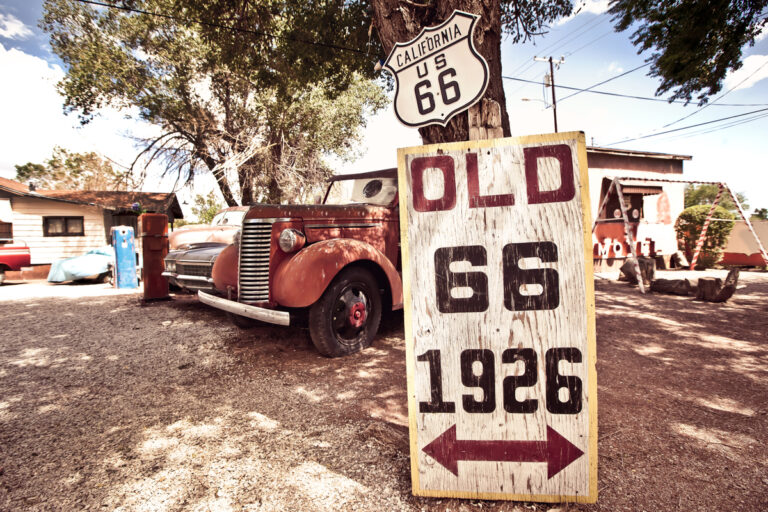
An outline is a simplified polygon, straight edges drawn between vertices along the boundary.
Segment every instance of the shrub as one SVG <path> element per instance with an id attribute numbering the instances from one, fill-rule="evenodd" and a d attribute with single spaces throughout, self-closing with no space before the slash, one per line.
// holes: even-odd
<path id="1" fill-rule="evenodd" d="M 697 205 L 685 209 L 678 218 L 675 226 L 680 247 L 685 253 L 687 258 L 691 260 L 704 223 L 712 205 Z M 714 220 L 710 222 L 705 240 L 697 261 L 697 267 L 702 269 L 711 267 L 718 262 L 721 256 L 722 249 L 725 245 L 734 223 Z M 724 208 L 718 205 L 713 214 L 712 219 L 735 219 L 734 215 Z"/>

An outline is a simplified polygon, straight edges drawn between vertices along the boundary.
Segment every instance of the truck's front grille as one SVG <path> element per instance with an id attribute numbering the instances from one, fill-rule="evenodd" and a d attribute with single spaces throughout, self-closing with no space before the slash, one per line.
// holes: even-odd
<path id="1" fill-rule="evenodd" d="M 210 263 L 198 264 L 180 263 L 176 263 L 176 273 L 180 275 L 197 276 L 210 278 L 211 276 L 212 265 Z"/>
<path id="2" fill-rule="evenodd" d="M 269 300 L 269 259 L 273 219 L 246 219 L 243 224 L 241 238 L 239 261 L 239 300 L 245 302 L 260 302 Z"/>

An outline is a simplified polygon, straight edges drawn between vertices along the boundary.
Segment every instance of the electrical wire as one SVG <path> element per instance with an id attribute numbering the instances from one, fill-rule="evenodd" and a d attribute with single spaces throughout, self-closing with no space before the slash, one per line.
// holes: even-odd
<path id="1" fill-rule="evenodd" d="M 219 24 L 211 22 L 194 19 L 186 19 L 162 13 L 157 13 L 129 7 L 124 5 L 118 5 L 101 2 L 94 0 L 76 0 L 77 2 L 119 10 L 163 18 L 188 24 L 195 23 L 200 25 L 246 33 L 273 39 L 284 40 L 315 46 L 361 54 L 366 54 L 366 51 L 354 48 L 327 43 L 285 36 L 281 36 L 262 31 L 247 29 Z"/>
<path id="2" fill-rule="evenodd" d="M 651 134 L 630 138 L 604 145 L 605 147 L 619 144 L 644 139 L 657 136 L 697 127 L 719 122 L 744 116 L 768 111 L 768 108 L 748 112 L 734 115 L 718 119 L 687 126 Z"/>
<path id="3" fill-rule="evenodd" d="M 535 66 L 536 62 L 533 60 L 537 54 L 546 54 L 550 52 L 554 52 L 558 49 L 578 39 L 590 31 L 584 31 L 589 28 L 595 28 L 611 19 L 606 16 L 598 16 L 593 19 L 587 21 L 573 31 L 566 34 L 561 37 L 539 51 L 532 55 L 511 72 L 512 75 L 522 76 Z M 509 93 L 513 95 L 523 87 L 521 87 Z"/>
<path id="4" fill-rule="evenodd" d="M 561 99 L 560 98 L 560 102 L 577 95 L 583 92 L 587 92 L 596 87 L 627 75 L 639 70 L 650 65 L 650 63 L 646 63 L 615 76 L 608 79 L 600 82 L 582 90 L 573 93 Z"/>
<path id="5" fill-rule="evenodd" d="M 592 94 L 596 94 L 609 96 L 648 101 L 661 102 L 675 104 L 688 104 L 688 102 L 681 100 L 675 100 L 671 102 L 662 98 L 645 97 L 604 91 L 589 90 L 575 87 L 556 84 L 555 87 L 559 89 L 587 92 Z M 768 103 L 738 104 L 725 104 L 719 103 L 713 105 L 720 107 L 745 107 L 768 106 Z M 548 87 L 544 82 L 529 80 L 507 76 L 502 76 L 503 79 L 527 83 L 537 85 L 544 85 Z"/>
<path id="6" fill-rule="evenodd" d="M 565 56 L 569 57 L 598 41 L 614 33 L 614 30 L 609 30 L 600 36 L 594 39 L 583 45 L 575 50 L 566 53 Z"/>
<path id="7" fill-rule="evenodd" d="M 692 132 L 657 139 L 656 142 L 668 141 L 684 139 L 716 132 L 740 125 L 745 124 L 765 118 L 768 118 L 768 113 L 761 113 L 747 118 L 729 122 L 717 127 L 713 128 L 710 127 Z"/>
<path id="8" fill-rule="evenodd" d="M 768 60 L 764 63 L 752 73 L 744 79 L 724 93 L 711 102 L 710 102 L 691 113 L 687 115 L 669 123 L 661 127 L 662 129 L 671 126 L 696 114 L 700 112 L 706 108 L 714 104 L 748 80 L 768 64 Z"/>

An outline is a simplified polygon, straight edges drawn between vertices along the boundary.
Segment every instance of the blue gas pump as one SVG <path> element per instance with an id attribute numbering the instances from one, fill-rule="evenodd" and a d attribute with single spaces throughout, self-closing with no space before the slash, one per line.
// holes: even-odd
<path id="1" fill-rule="evenodd" d="M 117 288 L 137 288 L 138 284 L 136 264 L 136 257 L 134 231 L 132 227 L 128 226 L 116 226 L 111 228 L 112 244 L 115 250 L 115 267 L 114 271 L 115 277 L 114 281 Z"/>

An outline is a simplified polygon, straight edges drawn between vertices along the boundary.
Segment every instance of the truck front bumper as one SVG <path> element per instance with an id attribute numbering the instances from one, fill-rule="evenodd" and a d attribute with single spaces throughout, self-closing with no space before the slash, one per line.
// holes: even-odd
<path id="1" fill-rule="evenodd" d="M 252 306 L 229 300 L 200 291 L 198 291 L 198 296 L 200 301 L 213 307 L 238 315 L 273 324 L 286 326 L 290 325 L 290 316 L 288 312 L 274 310 Z"/>

